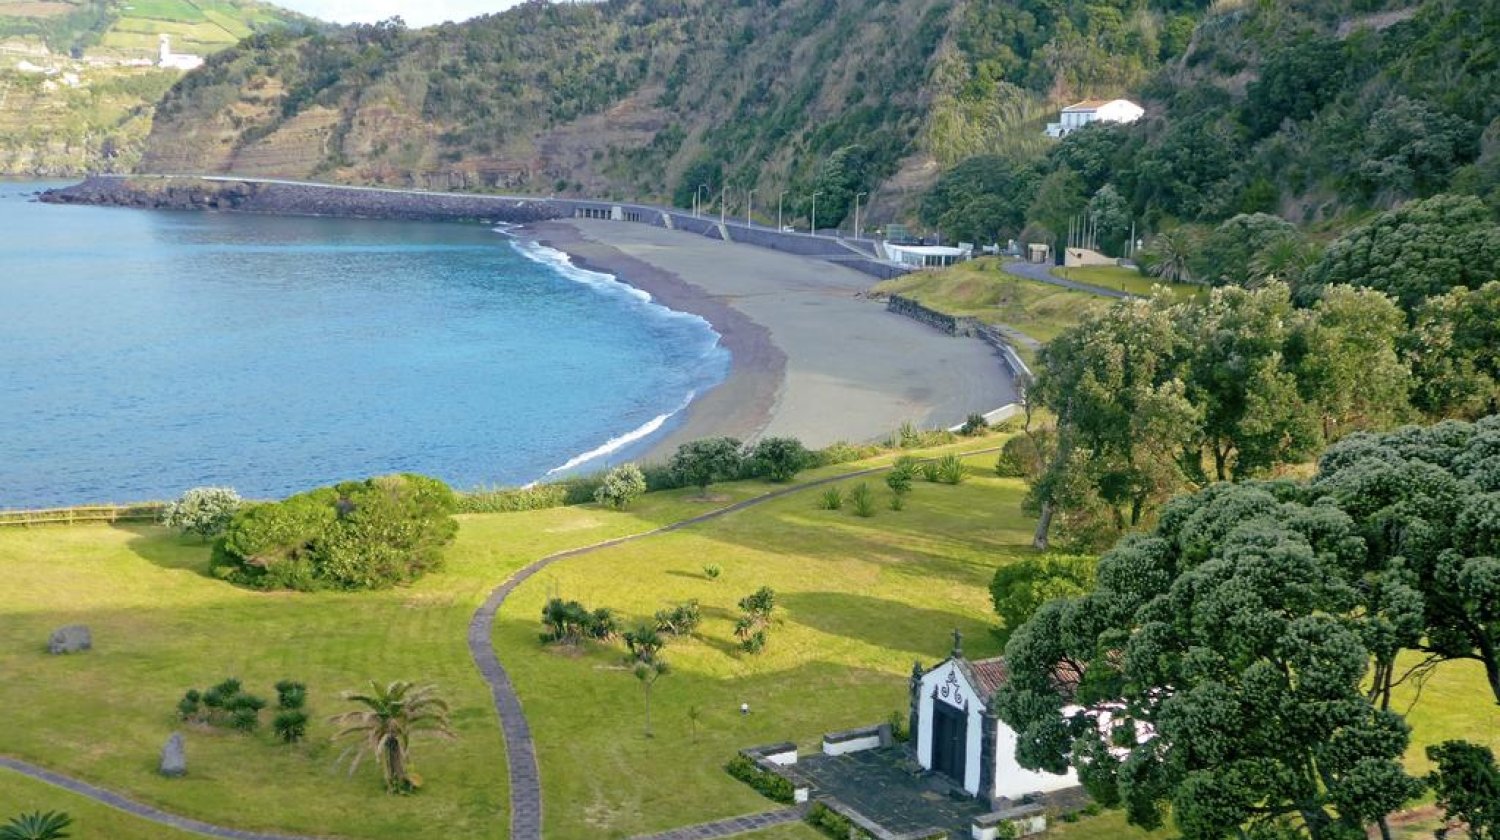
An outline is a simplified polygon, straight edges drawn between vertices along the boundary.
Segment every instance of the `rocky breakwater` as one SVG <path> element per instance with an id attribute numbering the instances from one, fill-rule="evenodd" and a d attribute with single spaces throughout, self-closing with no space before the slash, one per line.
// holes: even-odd
<path id="1" fill-rule="evenodd" d="M 426 221 L 460 221 L 481 220 L 522 224 L 571 216 L 571 209 L 560 202 L 536 199 L 367 188 L 275 181 L 159 176 L 113 177 L 93 176 L 74 186 L 46 191 L 39 199 L 44 202 L 160 209 L 213 210 L 272 214 Z"/>

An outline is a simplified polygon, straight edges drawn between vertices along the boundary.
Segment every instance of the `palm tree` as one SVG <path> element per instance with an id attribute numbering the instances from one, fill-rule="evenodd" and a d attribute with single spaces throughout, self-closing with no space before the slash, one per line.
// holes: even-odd
<path id="1" fill-rule="evenodd" d="M 0 828 L 0 840 L 59 840 L 72 836 L 65 831 L 73 822 L 68 813 L 55 811 L 39 812 L 18 815 Z"/>
<path id="2" fill-rule="evenodd" d="M 1180 229 L 1159 233 L 1153 239 L 1148 254 L 1150 261 L 1150 273 L 1169 283 L 1191 282 L 1190 262 L 1196 249 L 1196 243 L 1191 235 L 1185 231 Z"/>
<path id="3" fill-rule="evenodd" d="M 395 681 L 383 687 L 371 679 L 369 694 L 344 693 L 344 698 L 363 707 L 330 718 L 340 728 L 333 739 L 358 738 L 357 742 L 343 752 L 338 759 L 353 755 L 349 770 L 352 774 L 366 754 L 373 754 L 382 771 L 388 793 L 407 793 L 420 786 L 420 779 L 411 771 L 410 742 L 413 735 L 423 732 L 449 740 L 457 738 L 450 728 L 448 703 L 436 695 L 436 686 L 419 686 L 407 681 Z"/>

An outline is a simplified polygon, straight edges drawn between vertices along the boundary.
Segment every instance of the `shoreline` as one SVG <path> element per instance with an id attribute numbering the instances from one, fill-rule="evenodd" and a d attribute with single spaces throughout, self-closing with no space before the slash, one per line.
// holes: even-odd
<path id="1" fill-rule="evenodd" d="M 755 437 L 769 425 L 782 388 L 787 366 L 787 355 L 772 342 L 769 330 L 716 296 L 670 272 L 628 255 L 609 245 L 591 240 L 569 222 L 547 221 L 517 227 L 509 233 L 563 253 L 577 268 L 603 273 L 643 291 L 664 307 L 702 317 L 719 336 L 719 343 L 730 355 L 729 368 L 725 378 L 703 393 L 695 395 L 681 411 L 682 419 L 656 440 L 648 440 L 637 461 L 646 462 L 664 460 L 683 442 L 705 437 L 730 436 L 744 441 Z M 592 461 L 577 465 L 586 469 Z"/>

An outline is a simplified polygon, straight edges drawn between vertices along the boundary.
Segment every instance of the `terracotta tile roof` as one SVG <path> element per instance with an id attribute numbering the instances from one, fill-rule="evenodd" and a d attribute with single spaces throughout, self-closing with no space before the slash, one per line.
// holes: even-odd
<path id="1" fill-rule="evenodd" d="M 1002 656 L 994 658 L 970 662 L 970 667 L 974 675 L 981 698 L 986 701 L 1008 680 L 1008 669 Z"/>

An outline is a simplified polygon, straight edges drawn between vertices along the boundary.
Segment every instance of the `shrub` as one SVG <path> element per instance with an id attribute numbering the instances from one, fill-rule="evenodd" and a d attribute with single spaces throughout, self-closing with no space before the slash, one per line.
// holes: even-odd
<path id="1" fill-rule="evenodd" d="M 939 479 L 939 466 L 937 461 L 930 460 L 920 463 L 920 471 L 923 477 L 926 481 L 936 483 Z"/>
<path id="2" fill-rule="evenodd" d="M 304 708 L 306 700 L 306 687 L 303 683 L 287 680 L 283 680 L 275 684 L 275 689 L 277 693 L 277 708 L 283 710 L 292 710 Z"/>
<path id="3" fill-rule="evenodd" d="M 907 421 L 899 427 L 890 440 L 890 446 L 905 449 L 922 446 L 923 436 L 914 423 Z"/>
<path id="4" fill-rule="evenodd" d="M 321 488 L 275 503 L 248 507 L 237 513 L 213 550 L 214 573 L 233 582 L 264 589 L 279 588 L 306 590 L 328 587 L 347 589 L 382 588 L 415 580 L 440 565 L 443 551 L 458 529 L 451 515 L 457 505 L 453 492 L 441 481 L 412 474 L 398 474 Z"/>
<path id="5" fill-rule="evenodd" d="M 961 484 L 965 477 L 964 466 L 962 460 L 958 455 L 950 453 L 943 456 L 936 462 L 936 480 L 941 483 L 955 485 Z"/>
<path id="6" fill-rule="evenodd" d="M 903 493 L 897 492 L 893 492 L 889 500 L 889 506 L 892 511 L 902 511 L 905 507 L 905 497 Z"/>
<path id="7" fill-rule="evenodd" d="M 885 481 L 894 493 L 901 495 L 910 491 L 914 479 L 919 468 L 919 462 L 911 456 L 903 456 L 897 459 L 891 470 L 887 473 Z"/>
<path id="8" fill-rule="evenodd" d="M 681 445 L 671 459 L 671 469 L 684 486 L 693 485 L 704 491 L 714 481 L 737 478 L 742 468 L 742 459 L 739 440 L 727 437 L 718 437 L 698 440 Z"/>
<path id="9" fill-rule="evenodd" d="M 273 730 L 277 738 L 285 743 L 296 743 L 305 739 L 307 731 L 308 715 L 299 709 L 284 709 L 275 716 L 273 723 Z"/>
<path id="10" fill-rule="evenodd" d="M 188 690 L 177 704 L 178 715 L 185 721 L 246 731 L 253 731 L 259 724 L 259 712 L 267 705 L 263 699 L 243 692 L 241 682 L 234 678 L 228 678 L 202 692 L 195 689 Z"/>
<path id="11" fill-rule="evenodd" d="M 880 454 L 882 448 L 873 444 L 856 445 L 840 441 L 832 444 L 814 453 L 812 466 L 829 466 L 861 460 Z"/>
<path id="12" fill-rule="evenodd" d="M 627 663 L 648 664 L 656 663 L 659 652 L 666 644 L 666 640 L 656 626 L 643 623 L 624 633 L 623 638 L 630 653 Z"/>
<path id="13" fill-rule="evenodd" d="M 204 541 L 223 532 L 243 504 L 241 497 L 232 488 L 214 487 L 200 487 L 188 490 L 179 498 L 165 507 L 162 514 L 162 524 L 186 533 L 196 533 Z"/>
<path id="14" fill-rule="evenodd" d="M 701 611 L 697 600 L 691 600 L 668 609 L 655 612 L 655 629 L 659 632 L 673 636 L 691 635 L 697 628 L 701 621 Z"/>
<path id="15" fill-rule="evenodd" d="M 854 487 L 848 494 L 848 500 L 854 512 L 857 516 L 869 518 L 874 515 L 876 511 L 874 495 L 867 483 L 861 482 Z"/>
<path id="16" fill-rule="evenodd" d="M 900 743 L 905 743 L 910 739 L 909 720 L 905 713 L 898 710 L 891 713 L 888 720 L 893 740 Z"/>
<path id="17" fill-rule="evenodd" d="M 975 436 L 983 433 L 989 430 L 989 423 L 982 414 L 973 413 L 968 415 L 964 423 L 959 430 L 959 434 L 966 436 Z"/>
<path id="18" fill-rule="evenodd" d="M 749 473 L 753 477 L 763 477 L 775 482 L 786 482 L 792 480 L 801 471 L 809 466 L 814 460 L 812 455 L 798 439 L 787 437 L 769 437 L 757 443 L 749 455 L 748 460 Z"/>
<path id="19" fill-rule="evenodd" d="M 55 840 L 72 836 L 67 833 L 73 822 L 71 815 L 60 811 L 22 813 L 0 826 L 0 840 Z"/>
<path id="20" fill-rule="evenodd" d="M 841 509 L 843 502 L 843 491 L 836 487 L 832 487 L 824 490 L 819 497 L 819 508 L 825 510 L 837 510 Z"/>
<path id="21" fill-rule="evenodd" d="M 703 568 L 704 575 L 710 580 L 716 580 L 722 575 L 722 567 L 717 564 L 706 564 Z"/>
<path id="22" fill-rule="evenodd" d="M 633 501 L 645 493 L 647 488 L 646 479 L 640 468 L 631 462 L 610 469 L 593 495 L 596 502 L 618 509 L 624 509 Z"/>
<path id="23" fill-rule="evenodd" d="M 600 608 L 590 611 L 577 601 L 564 601 L 559 598 L 551 598 L 542 609 L 543 632 L 540 637 L 543 642 L 559 642 L 575 645 L 585 639 L 610 640 L 619 634 L 618 621 L 610 608 Z"/>
<path id="24" fill-rule="evenodd" d="M 871 835 L 854 824 L 851 820 L 828 807 L 825 803 L 818 802 L 813 804 L 804 818 L 809 825 L 821 833 L 838 840 L 868 840 Z"/>
<path id="25" fill-rule="evenodd" d="M 558 483 L 536 485 L 528 488 L 502 488 L 480 489 L 456 496 L 456 511 L 463 513 L 488 513 L 515 512 L 546 509 L 563 506 L 566 502 L 568 493 L 566 485 Z"/>
<path id="26" fill-rule="evenodd" d="M 1001 477 L 1018 478 L 1027 478 L 1039 475 L 1043 472 L 1046 466 L 1042 449 L 1050 448 L 1053 434 L 1050 430 L 1040 430 L 1030 435 L 1019 435 L 1006 441 L 998 458 L 995 467 L 996 474 Z"/>
<path id="27" fill-rule="evenodd" d="M 775 592 L 770 586 L 763 586 L 755 592 L 741 599 L 737 604 L 742 613 L 735 626 L 735 634 L 741 641 L 741 648 L 748 653 L 757 654 L 765 648 L 767 641 L 767 634 L 775 607 Z"/>
<path id="28" fill-rule="evenodd" d="M 733 777 L 746 783 L 766 797 L 780 803 L 789 804 L 793 802 L 795 793 L 793 785 L 786 779 L 762 769 L 751 759 L 743 755 L 737 755 L 727 763 L 725 770 Z"/>

